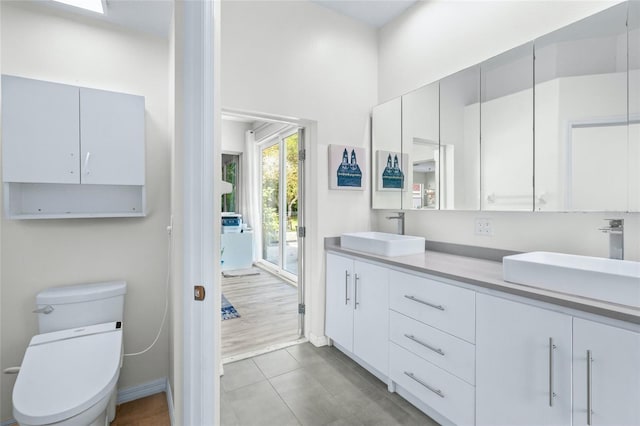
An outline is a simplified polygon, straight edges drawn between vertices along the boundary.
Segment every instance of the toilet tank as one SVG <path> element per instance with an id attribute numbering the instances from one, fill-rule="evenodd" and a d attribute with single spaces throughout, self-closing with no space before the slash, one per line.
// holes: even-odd
<path id="1" fill-rule="evenodd" d="M 73 285 L 50 288 L 38 293 L 36 297 L 39 333 L 44 333 L 61 330 L 116 321 L 123 321 L 124 303 L 124 297 L 126 293 L 126 281 L 111 281 L 107 282 Z"/>

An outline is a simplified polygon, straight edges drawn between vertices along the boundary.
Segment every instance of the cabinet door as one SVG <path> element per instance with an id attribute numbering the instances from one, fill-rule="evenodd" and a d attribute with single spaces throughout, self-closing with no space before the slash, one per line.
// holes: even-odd
<path id="1" fill-rule="evenodd" d="M 145 136 L 144 97 L 92 89 L 80 88 L 80 122 L 82 173 L 81 182 L 87 184 L 136 185 L 145 185 Z"/>
<path id="2" fill-rule="evenodd" d="M 325 331 L 326 335 L 339 345 L 343 347 L 350 352 L 353 352 L 353 260 L 340 256 L 331 253 L 327 253 L 326 266 L 326 302 Z"/>
<path id="3" fill-rule="evenodd" d="M 383 374 L 388 375 L 388 330 L 389 324 L 388 301 L 388 278 L 389 270 L 383 267 L 361 262 L 355 260 L 354 285 L 354 336 L 353 353 Z"/>
<path id="4" fill-rule="evenodd" d="M 476 300 L 477 327 L 476 346 L 476 419 L 478 425 L 567 425 L 571 423 L 571 403 L 572 317 L 539 308 L 486 295 L 478 294 Z"/>
<path id="5" fill-rule="evenodd" d="M 80 182 L 79 171 L 79 136 L 78 132 L 79 120 L 78 88 L 71 86 L 17 77 L 2 75 L 2 134 L 3 156 L 3 178 L 4 182 L 55 183 L 71 184 Z"/>
<path id="6" fill-rule="evenodd" d="M 573 425 L 640 425 L 640 334 L 610 326 L 580 319 L 574 319 L 573 352 Z M 587 418 L 588 409 L 591 409 L 591 418 Z M 587 352 L 591 356 L 588 362 Z"/>

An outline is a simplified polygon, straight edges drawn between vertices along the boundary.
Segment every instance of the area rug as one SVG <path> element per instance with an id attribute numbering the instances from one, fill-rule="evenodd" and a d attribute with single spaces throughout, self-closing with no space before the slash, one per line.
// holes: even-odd
<path id="1" fill-rule="evenodd" d="M 234 307 L 227 299 L 224 295 L 222 295 L 221 306 L 221 310 L 222 320 L 224 320 L 236 318 L 240 317 L 240 315 Z"/>
<path id="2" fill-rule="evenodd" d="M 259 269 L 253 268 L 249 268 L 247 269 L 243 269 L 224 271 L 222 272 L 223 276 L 228 278 L 233 277 L 239 277 L 248 276 L 259 275 L 260 273 Z"/>

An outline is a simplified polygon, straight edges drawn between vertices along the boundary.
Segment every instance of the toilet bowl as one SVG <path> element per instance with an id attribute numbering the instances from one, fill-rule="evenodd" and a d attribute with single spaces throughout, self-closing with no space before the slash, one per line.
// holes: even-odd
<path id="1" fill-rule="evenodd" d="M 31 339 L 13 390 L 13 412 L 15 420 L 22 426 L 62 425 L 67 426 L 106 426 L 113 419 L 115 403 L 116 387 L 122 362 L 122 334 L 121 321 L 88 326 L 36 335 Z"/>

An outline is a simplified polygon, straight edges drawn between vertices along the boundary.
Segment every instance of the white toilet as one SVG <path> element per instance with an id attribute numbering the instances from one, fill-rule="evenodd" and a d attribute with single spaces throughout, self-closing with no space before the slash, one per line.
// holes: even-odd
<path id="1" fill-rule="evenodd" d="M 48 425 L 73 426 L 104 426 L 109 424 L 115 416 L 117 385 L 123 355 L 122 336 L 122 324 L 126 286 L 124 281 L 109 282 L 59 287 L 48 289 L 38 294 L 36 298 L 40 334 L 33 337 L 26 351 L 13 391 L 13 412 L 15 420 L 22 426 Z"/>

